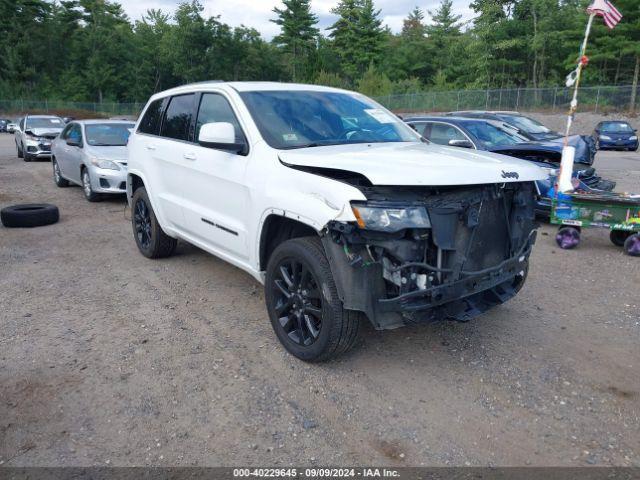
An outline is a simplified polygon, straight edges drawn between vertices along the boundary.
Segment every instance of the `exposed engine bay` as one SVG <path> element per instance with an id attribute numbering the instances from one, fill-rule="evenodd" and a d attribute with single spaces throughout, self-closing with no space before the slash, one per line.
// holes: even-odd
<path id="1" fill-rule="evenodd" d="M 322 240 L 345 308 L 364 311 L 377 329 L 395 328 L 405 324 L 445 319 L 467 321 L 515 296 L 527 277 L 528 261 L 535 238 L 537 225 L 534 218 L 535 185 L 531 182 L 445 187 L 382 187 L 355 180 L 351 183 L 362 191 L 368 200 L 361 205 L 352 203 L 358 222 L 329 222 Z"/>

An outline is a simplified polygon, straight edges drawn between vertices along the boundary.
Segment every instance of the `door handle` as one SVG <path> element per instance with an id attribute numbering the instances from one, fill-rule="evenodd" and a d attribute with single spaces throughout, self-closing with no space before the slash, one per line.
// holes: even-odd
<path id="1" fill-rule="evenodd" d="M 185 153 L 183 156 L 184 159 L 189 160 L 196 160 L 196 154 L 194 153 Z"/>
<path id="2" fill-rule="evenodd" d="M 156 150 L 156 146 L 152 144 L 147 144 L 146 147 L 149 150 Z"/>

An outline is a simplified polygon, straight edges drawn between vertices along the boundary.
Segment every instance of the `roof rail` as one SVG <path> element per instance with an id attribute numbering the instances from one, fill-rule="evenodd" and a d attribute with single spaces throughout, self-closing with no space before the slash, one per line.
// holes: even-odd
<path id="1" fill-rule="evenodd" d="M 208 80 L 195 82 L 183 85 L 180 86 L 188 86 L 204 84 L 215 83 L 223 83 L 226 81 L 222 80 L 217 79 L 213 80 Z"/>

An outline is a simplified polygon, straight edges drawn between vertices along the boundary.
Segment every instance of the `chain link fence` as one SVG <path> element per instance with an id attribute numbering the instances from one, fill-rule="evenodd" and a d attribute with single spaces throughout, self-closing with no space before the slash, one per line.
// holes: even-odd
<path id="1" fill-rule="evenodd" d="M 462 110 L 506 110 L 560 112 L 568 110 L 572 94 L 572 89 L 556 87 L 554 88 L 527 88 L 480 90 L 431 91 L 416 93 L 399 94 L 376 97 L 377 101 L 393 111 L 402 112 L 438 112 Z M 120 116 L 137 117 L 145 105 L 144 103 L 89 103 L 60 101 L 0 100 L 0 115 L 12 117 L 18 117 L 26 113 L 54 113 L 62 116 L 85 117 L 103 117 Z M 579 112 L 610 113 L 634 112 L 638 107 L 640 93 L 638 87 L 634 96 L 632 86 L 597 86 L 579 88 Z"/>
<path id="2" fill-rule="evenodd" d="M 20 100 L 0 100 L 0 114 L 12 117 L 18 117 L 28 113 L 33 114 L 54 114 L 64 116 L 70 116 L 79 118 L 108 117 L 118 116 L 137 117 L 144 107 L 145 103 L 108 103 L 72 102 L 56 100 L 46 100 L 42 101 L 26 100 L 18 99 Z"/>
<path id="3" fill-rule="evenodd" d="M 401 112 L 416 112 L 429 111 L 438 112 L 464 110 L 496 110 L 541 111 L 555 112 L 568 110 L 573 93 L 572 89 L 557 87 L 553 88 L 528 88 L 481 90 L 436 91 L 383 96 L 375 99 L 390 110 Z M 614 112 L 618 113 L 635 111 L 638 107 L 640 89 L 636 88 L 636 96 L 632 95 L 633 86 L 600 86 L 598 87 L 583 87 L 579 89 L 579 112 L 605 113 Z"/>

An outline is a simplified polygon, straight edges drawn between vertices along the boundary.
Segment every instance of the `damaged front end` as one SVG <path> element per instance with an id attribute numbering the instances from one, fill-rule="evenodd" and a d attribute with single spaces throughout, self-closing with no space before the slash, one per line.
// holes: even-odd
<path id="1" fill-rule="evenodd" d="M 534 218 L 535 187 L 532 182 L 440 188 L 360 186 L 368 202 L 351 204 L 357 222 L 329 222 L 323 236 L 323 243 L 345 308 L 365 312 L 376 329 L 396 328 L 405 324 L 445 319 L 467 321 L 514 296 L 524 284 L 528 269 L 528 259 L 534 242 L 537 225 Z"/>

